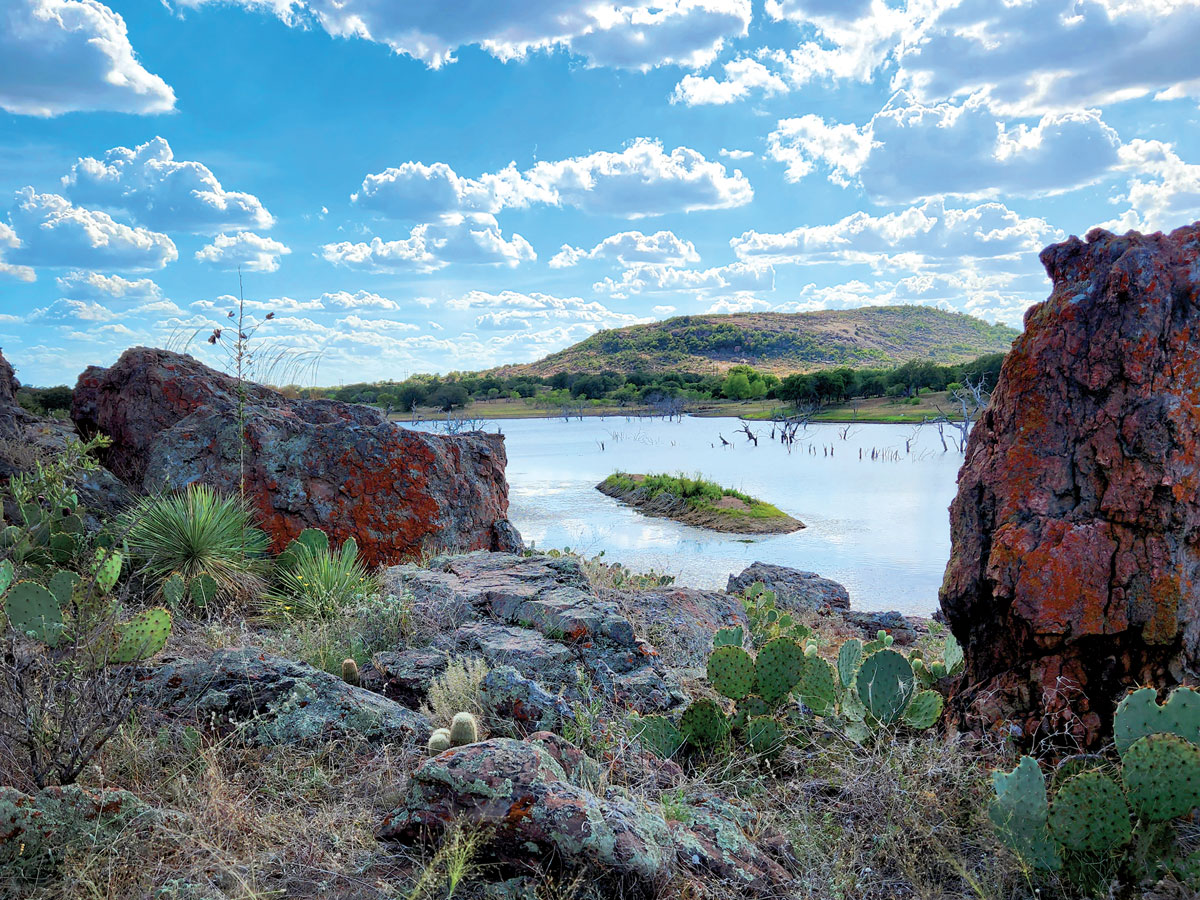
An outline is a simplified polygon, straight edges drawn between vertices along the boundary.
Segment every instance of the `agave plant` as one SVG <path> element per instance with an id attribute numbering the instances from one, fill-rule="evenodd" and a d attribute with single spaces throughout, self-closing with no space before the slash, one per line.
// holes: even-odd
<path id="1" fill-rule="evenodd" d="M 142 561 L 146 574 L 160 587 L 181 580 L 186 584 L 215 584 L 216 596 L 246 598 L 258 595 L 265 588 L 266 554 L 269 544 L 268 536 L 255 526 L 252 514 L 243 499 L 235 495 L 225 496 L 204 484 L 192 484 L 179 493 L 145 498 L 127 514 L 128 545 L 132 553 Z"/>

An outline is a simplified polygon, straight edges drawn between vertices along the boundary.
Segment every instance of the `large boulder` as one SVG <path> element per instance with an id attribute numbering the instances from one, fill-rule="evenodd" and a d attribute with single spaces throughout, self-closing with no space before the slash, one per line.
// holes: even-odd
<path id="1" fill-rule="evenodd" d="M 1100 229 L 1045 249 L 1040 258 L 1054 284 L 1049 300 L 1027 311 L 1024 330 L 1005 362 L 990 405 L 972 432 L 951 514 L 952 550 L 939 600 L 947 621 L 969 654 L 957 708 L 969 724 L 1032 736 L 1066 733 L 1076 743 L 1094 744 L 1109 730 L 1115 701 L 1132 684 L 1177 684 L 1200 657 L 1200 444 L 1200 229 L 1199 225 L 1159 234 L 1116 236 Z"/>
<path id="2" fill-rule="evenodd" d="M 849 593 L 843 585 L 812 572 L 757 561 L 737 575 L 729 575 L 726 591 L 730 593 L 740 593 L 759 581 L 768 589 L 775 592 L 778 605 L 782 608 L 794 610 L 850 609 Z"/>
<path id="3" fill-rule="evenodd" d="M 337 542 L 353 537 L 370 564 L 390 562 L 433 549 L 519 549 L 520 539 L 507 519 L 506 457 L 502 435 L 477 433 L 444 437 L 398 427 L 375 408 L 335 402 L 291 400 L 263 386 L 246 384 L 244 407 L 239 414 L 238 382 L 188 356 L 146 348 L 132 348 L 111 368 L 90 367 L 80 376 L 71 413 L 82 433 L 103 432 L 114 440 L 105 460 L 117 475 L 147 490 L 205 482 L 227 492 L 244 488 L 277 549 L 308 527 L 322 528 Z"/>

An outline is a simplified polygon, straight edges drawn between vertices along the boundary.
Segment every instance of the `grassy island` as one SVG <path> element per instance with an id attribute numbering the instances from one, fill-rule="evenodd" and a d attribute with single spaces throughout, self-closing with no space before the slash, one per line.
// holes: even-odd
<path id="1" fill-rule="evenodd" d="M 719 531 L 746 534 L 772 534 L 792 532 L 804 528 L 804 524 L 771 504 L 708 480 L 680 475 L 658 474 L 636 474 L 616 472 L 597 485 L 598 490 L 635 508 L 646 515 L 668 518 L 687 524 Z"/>

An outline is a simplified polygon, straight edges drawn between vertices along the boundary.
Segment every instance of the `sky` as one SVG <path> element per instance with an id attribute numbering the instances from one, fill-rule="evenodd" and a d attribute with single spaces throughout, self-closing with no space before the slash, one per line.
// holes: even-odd
<path id="1" fill-rule="evenodd" d="M 1024 310 L 1049 292 L 1038 250 L 1090 228 L 1168 230 L 1200 219 L 1200 0 L 470 0 L 0 0 L 0 346 L 26 384 L 70 384 L 87 364 L 110 364 L 132 344 L 169 346 L 224 366 L 225 354 L 205 341 L 242 295 L 258 329 L 258 345 L 318 360 L 302 377 L 327 385 L 531 361 L 605 328 L 705 312 L 817 310 L 900 303 L 928 304 L 1019 327 Z"/>

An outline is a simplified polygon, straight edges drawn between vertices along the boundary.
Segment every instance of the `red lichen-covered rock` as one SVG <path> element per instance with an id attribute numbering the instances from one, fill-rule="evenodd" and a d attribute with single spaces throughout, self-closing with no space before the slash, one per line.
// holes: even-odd
<path id="1" fill-rule="evenodd" d="M 1024 329 L 1003 367 L 992 401 L 972 433 L 951 512 L 952 552 L 939 599 L 947 621 L 968 652 L 968 664 L 955 705 L 970 725 L 1005 729 L 1035 740 L 1056 734 L 1085 745 L 1097 743 L 1110 728 L 1114 702 L 1130 684 L 1176 684 L 1200 657 L 1200 320 L 1200 224 L 1164 234 L 1116 236 L 1101 230 L 1049 247 L 1040 257 L 1054 285 L 1050 298 L 1027 312 Z"/>
<path id="2" fill-rule="evenodd" d="M 19 387 L 19 383 L 16 379 L 14 369 L 0 352 L 0 404 L 12 404 L 16 402 L 16 392 Z"/>
<path id="3" fill-rule="evenodd" d="M 364 558 L 373 566 L 436 549 L 518 550 L 520 538 L 507 520 L 506 459 L 503 436 L 477 433 L 447 437 L 400 428 L 374 408 L 330 401 L 291 400 L 260 385 L 247 385 L 239 428 L 238 382 L 184 355 L 134 347 L 109 369 L 88 368 L 77 384 L 72 415 L 83 433 L 101 431 L 114 440 L 105 460 L 119 476 L 149 490 L 203 482 L 232 493 L 244 484 L 245 492 L 278 550 L 308 526 L 323 529 L 336 543 L 354 537 Z"/>

